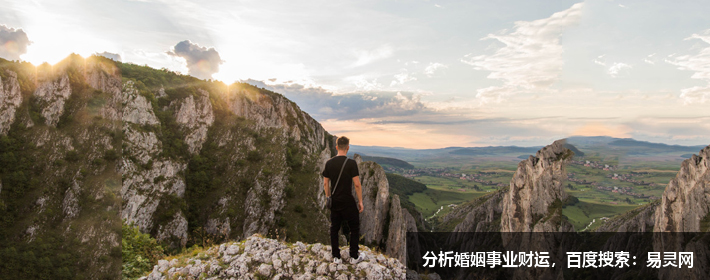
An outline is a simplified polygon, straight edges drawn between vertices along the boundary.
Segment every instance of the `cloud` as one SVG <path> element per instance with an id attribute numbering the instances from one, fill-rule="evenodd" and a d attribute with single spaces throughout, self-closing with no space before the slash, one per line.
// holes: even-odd
<path id="1" fill-rule="evenodd" d="M 26 33 L 21 29 L 17 29 L 8 27 L 4 25 L 0 25 L 0 57 L 10 60 L 20 60 L 20 55 L 27 53 L 27 48 L 31 43 L 28 38 Z"/>
<path id="2" fill-rule="evenodd" d="M 612 66 L 610 66 L 608 70 L 608 74 L 613 78 L 615 78 L 619 76 L 622 72 L 626 72 L 625 69 L 630 69 L 633 67 L 632 66 L 625 63 L 617 62 L 612 64 Z"/>
<path id="3" fill-rule="evenodd" d="M 431 63 L 425 68 L 424 72 L 428 77 L 432 77 L 437 70 L 444 68 L 448 68 L 448 66 L 440 63 Z"/>
<path id="4" fill-rule="evenodd" d="M 219 53 L 213 48 L 202 47 L 188 40 L 185 40 L 174 46 L 173 50 L 167 52 L 169 55 L 183 58 L 187 61 L 188 74 L 201 79 L 211 79 L 213 74 L 219 72 L 219 65 L 223 62 L 220 57 Z"/>
<path id="5" fill-rule="evenodd" d="M 499 34 L 489 34 L 481 40 L 493 39 L 502 42 L 504 46 L 491 55 L 466 55 L 462 61 L 478 70 L 483 70 L 492 72 L 486 77 L 503 81 L 503 85 L 485 88 L 478 90 L 477 98 L 481 98 L 484 102 L 490 100 L 501 101 L 506 97 L 517 93 L 546 88 L 553 84 L 559 77 L 563 63 L 562 54 L 563 48 L 560 42 L 560 37 L 565 29 L 579 22 L 583 3 L 577 3 L 568 9 L 554 14 L 548 18 L 531 21 L 517 21 L 513 32 L 508 33 L 504 31 Z"/>
<path id="6" fill-rule="evenodd" d="M 656 53 L 653 53 L 644 58 L 643 61 L 646 63 L 653 65 L 656 63 L 657 59 L 655 57 Z"/>
<path id="7" fill-rule="evenodd" d="M 593 61 L 594 63 L 602 66 L 606 66 L 606 62 L 604 58 L 605 55 L 601 55 L 599 56 Z"/>
<path id="8" fill-rule="evenodd" d="M 388 45 L 384 45 L 372 50 L 355 50 L 354 52 L 357 59 L 352 66 L 355 67 L 366 65 L 385 58 L 391 57 L 393 53 L 393 48 Z"/>
<path id="9" fill-rule="evenodd" d="M 383 118 L 395 116 L 425 115 L 434 112 L 422 103 L 419 95 L 403 92 L 370 92 L 343 94 L 335 94 L 320 87 L 308 87 L 298 84 L 267 84 L 261 81 L 253 80 L 245 80 L 250 84 L 280 93 L 297 104 L 304 110 L 319 120 L 352 120 L 370 118 Z"/>
<path id="10" fill-rule="evenodd" d="M 99 53 L 95 53 L 95 55 L 100 56 L 102 56 L 118 62 L 122 62 L 122 60 L 121 55 L 104 51 L 105 52 Z"/>
<path id="11" fill-rule="evenodd" d="M 407 82 L 417 80 L 417 78 L 412 76 L 405 70 L 403 72 L 398 74 L 394 75 L 394 80 L 391 81 L 390 86 L 402 85 Z"/>
<path id="12" fill-rule="evenodd" d="M 699 79 L 708 83 L 704 86 L 698 86 L 682 89 L 680 96 L 686 104 L 698 103 L 703 104 L 708 101 L 710 101 L 710 46 L 706 46 L 698 52 L 700 53 L 689 55 L 676 56 L 670 60 L 670 58 L 665 61 L 676 66 L 677 66 L 679 70 L 687 70 L 696 72 L 690 77 L 694 79 Z M 699 34 L 694 34 L 684 40 L 699 39 L 705 43 L 710 44 L 710 28 Z"/>

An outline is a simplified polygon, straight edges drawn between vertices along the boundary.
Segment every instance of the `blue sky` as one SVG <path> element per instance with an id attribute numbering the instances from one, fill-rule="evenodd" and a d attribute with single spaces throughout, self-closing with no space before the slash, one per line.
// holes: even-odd
<path id="1" fill-rule="evenodd" d="M 46 1 L 0 1 L 0 55 L 11 56 L 35 63 L 59 61 L 73 51 L 85 56 L 105 52 L 121 55 L 121 60 L 229 82 L 246 81 L 284 94 L 321 122 L 332 134 L 347 135 L 357 144 L 419 148 L 433 148 L 450 146 L 543 145 L 571 135 L 606 135 L 673 144 L 710 145 L 710 19 L 706 16 L 710 3 L 703 1 L 440 1 Z M 22 29 L 30 41 L 25 50 L 7 42 Z"/>

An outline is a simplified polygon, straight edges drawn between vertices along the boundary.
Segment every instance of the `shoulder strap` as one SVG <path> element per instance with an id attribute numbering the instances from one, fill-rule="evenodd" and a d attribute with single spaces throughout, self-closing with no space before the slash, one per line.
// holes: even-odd
<path id="1" fill-rule="evenodd" d="M 343 171 L 346 164 L 349 159 L 348 159 L 346 155 L 346 158 L 344 162 L 340 172 L 334 188 L 333 189 L 332 193 L 331 191 L 331 197 L 337 187 L 341 176 Z"/>

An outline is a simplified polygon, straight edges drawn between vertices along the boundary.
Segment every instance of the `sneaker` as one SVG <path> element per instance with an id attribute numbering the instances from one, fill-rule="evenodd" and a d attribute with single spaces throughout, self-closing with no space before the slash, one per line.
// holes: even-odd
<path id="1" fill-rule="evenodd" d="M 338 257 L 334 258 L 333 259 L 333 263 L 337 264 L 341 264 L 342 262 L 341 258 L 336 258 Z"/>
<path id="2" fill-rule="evenodd" d="M 357 259 L 353 258 L 351 258 L 350 263 L 354 265 L 359 263 L 365 260 L 365 256 L 363 252 L 360 252 L 359 257 Z"/>

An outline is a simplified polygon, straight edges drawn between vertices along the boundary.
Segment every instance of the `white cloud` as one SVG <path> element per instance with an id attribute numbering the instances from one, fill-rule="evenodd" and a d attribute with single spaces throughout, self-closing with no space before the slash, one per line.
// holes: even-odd
<path id="1" fill-rule="evenodd" d="M 655 57 L 656 54 L 654 53 L 649 55 L 643 59 L 644 62 L 649 64 L 654 65 L 657 59 Z"/>
<path id="2" fill-rule="evenodd" d="M 402 85 L 407 82 L 417 80 L 417 78 L 412 76 L 405 70 L 404 71 L 398 74 L 394 75 L 394 79 L 390 84 L 390 86 L 401 85 Z"/>
<path id="3" fill-rule="evenodd" d="M 710 46 L 704 46 L 697 54 L 691 55 L 687 55 L 675 56 L 673 60 L 665 60 L 669 63 L 677 66 L 679 70 L 687 70 L 696 72 L 690 77 L 694 79 L 699 79 L 707 82 L 707 86 L 698 86 L 682 89 L 680 96 L 686 104 L 697 103 L 704 103 L 710 100 Z M 710 45 L 710 28 L 699 34 L 694 34 L 684 40 L 698 39 Z"/>
<path id="4" fill-rule="evenodd" d="M 438 8 L 442 8 L 442 6 L 438 4 L 434 4 L 435 7 Z"/>
<path id="5" fill-rule="evenodd" d="M 608 70 L 608 74 L 613 78 L 617 78 L 620 74 L 624 73 L 626 69 L 631 69 L 632 67 L 631 65 L 624 63 L 620 62 L 616 62 L 611 65 Z"/>
<path id="6" fill-rule="evenodd" d="M 366 91 L 372 91 L 381 89 L 384 86 L 380 83 L 378 83 L 376 78 L 371 80 L 371 81 L 366 78 L 365 76 L 360 75 L 358 76 L 348 77 L 344 79 L 346 82 L 351 83 L 355 86 L 357 90 Z"/>
<path id="7" fill-rule="evenodd" d="M 510 33 L 504 31 L 499 34 L 490 34 L 481 40 L 493 39 L 505 44 L 492 55 L 476 55 L 470 54 L 465 56 L 462 62 L 472 65 L 475 69 L 485 70 L 492 72 L 486 77 L 503 81 L 503 85 L 479 89 L 476 96 L 485 102 L 491 99 L 499 101 L 505 99 L 505 97 L 516 93 L 547 88 L 558 80 L 563 64 L 562 54 L 563 48 L 560 42 L 560 37 L 565 29 L 579 22 L 583 3 L 577 3 L 568 9 L 554 14 L 550 17 L 533 21 L 516 21 L 514 31 Z"/>
<path id="8" fill-rule="evenodd" d="M 431 63 L 426 67 L 424 71 L 425 73 L 428 77 L 432 77 L 434 74 L 438 69 L 446 68 L 449 66 L 440 63 L 434 62 L 436 63 Z"/>
<path id="9" fill-rule="evenodd" d="M 606 62 L 604 58 L 605 55 L 601 55 L 599 56 L 593 61 L 594 63 L 602 66 L 606 66 Z"/>
<path id="10" fill-rule="evenodd" d="M 366 65 L 379 60 L 386 58 L 391 57 L 393 53 L 393 48 L 388 45 L 384 45 L 372 50 L 355 50 L 354 52 L 357 59 L 352 66 L 355 67 Z"/>

